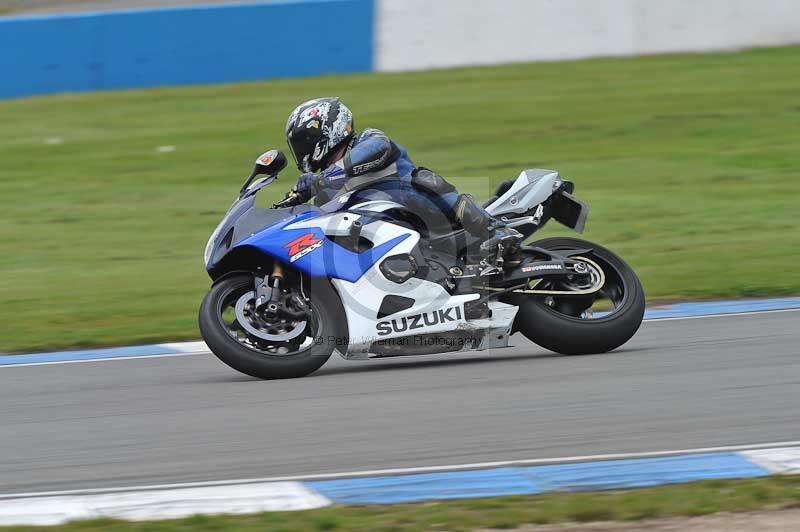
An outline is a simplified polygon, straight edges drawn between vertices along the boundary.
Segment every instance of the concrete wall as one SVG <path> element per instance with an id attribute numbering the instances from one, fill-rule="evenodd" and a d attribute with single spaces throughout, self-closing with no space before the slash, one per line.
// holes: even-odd
<path id="1" fill-rule="evenodd" d="M 734 49 L 744 47 L 800 43 L 800 0 L 483 0 L 377 0 L 375 66 L 377 70 L 390 71 L 512 62 L 567 59 L 597 56 L 617 56 L 688 51 Z"/>
<path id="2" fill-rule="evenodd" d="M 0 98 L 53 92 L 236 81 L 375 70 L 408 70 L 466 65 L 737 48 L 752 46 L 800 43 L 800 0 L 266 0 L 256 3 L 235 3 L 186 7 L 52 15 L 0 17 Z"/>
<path id="3" fill-rule="evenodd" d="M 173 7 L 191 5 L 206 5 L 210 3 L 263 3 L 265 0 L 0 0 L 0 13 L 6 12 L 15 14 L 48 13 L 61 13 L 85 11 L 109 11 L 125 9 Z"/>
<path id="4" fill-rule="evenodd" d="M 373 0 L 301 0 L 255 4 L 236 4 L 48 16 L 0 17 L 0 98 L 53 92 L 236 81 L 342 72 L 367 71 L 372 69 Z"/>

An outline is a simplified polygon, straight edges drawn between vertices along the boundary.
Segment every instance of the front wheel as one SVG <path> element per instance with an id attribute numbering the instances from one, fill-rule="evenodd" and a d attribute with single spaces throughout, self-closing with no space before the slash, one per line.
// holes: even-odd
<path id="1" fill-rule="evenodd" d="M 568 355 L 602 353 L 610 351 L 624 344 L 636 333 L 642 322 L 645 308 L 645 296 L 640 282 L 634 271 L 619 257 L 612 252 L 594 243 L 572 238 L 548 238 L 531 244 L 553 251 L 563 251 L 581 249 L 592 249 L 585 257 L 602 269 L 605 279 L 600 290 L 590 295 L 533 295 L 513 294 L 513 303 L 520 305 L 514 327 L 536 344 L 555 352 Z M 535 288 L 563 292 L 572 289 L 580 290 L 580 286 L 573 287 L 561 281 L 549 281 L 550 285 L 541 283 Z"/>
<path id="2" fill-rule="evenodd" d="M 212 352 L 227 365 L 245 374 L 262 379 L 274 379 L 300 377 L 311 373 L 321 367 L 330 358 L 336 343 L 330 340 L 342 334 L 343 312 L 333 289 L 325 283 L 319 282 L 312 287 L 306 287 L 307 294 L 301 290 L 305 303 L 301 302 L 307 315 L 304 319 L 285 316 L 268 319 L 255 308 L 254 279 L 252 275 L 236 275 L 216 282 L 205 297 L 199 309 L 199 325 L 202 336 Z"/>

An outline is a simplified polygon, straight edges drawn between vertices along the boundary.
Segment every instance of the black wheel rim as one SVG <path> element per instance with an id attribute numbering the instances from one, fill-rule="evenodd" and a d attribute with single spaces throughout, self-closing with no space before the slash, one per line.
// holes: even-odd
<path id="1" fill-rule="evenodd" d="M 301 335 L 288 341 L 280 342 L 272 342 L 255 336 L 246 330 L 239 321 L 235 308 L 237 301 L 244 295 L 251 291 L 252 287 L 248 285 L 241 285 L 230 289 L 221 295 L 218 301 L 216 316 L 220 325 L 230 338 L 246 348 L 263 355 L 279 357 L 291 357 L 303 355 L 316 345 L 315 340 L 320 337 L 322 326 L 319 319 L 319 314 L 313 301 L 309 301 L 310 315 L 305 319 L 306 325 Z M 278 333 L 291 327 L 290 319 L 282 318 L 283 324 L 277 321 L 271 322 L 254 316 L 250 326 L 272 333 Z"/>
<path id="2" fill-rule="evenodd" d="M 539 300 L 552 311 L 565 317 L 582 321 L 596 321 L 610 319 L 625 308 L 629 299 L 630 286 L 620 266 L 600 255 L 593 253 L 589 253 L 586 258 L 594 262 L 602 269 L 605 279 L 600 289 L 592 294 L 571 296 L 563 295 L 541 295 Z M 536 284 L 535 289 L 552 290 L 568 290 L 577 286 L 571 286 L 569 281 L 555 279 Z M 555 252 L 560 248 L 554 248 Z"/>

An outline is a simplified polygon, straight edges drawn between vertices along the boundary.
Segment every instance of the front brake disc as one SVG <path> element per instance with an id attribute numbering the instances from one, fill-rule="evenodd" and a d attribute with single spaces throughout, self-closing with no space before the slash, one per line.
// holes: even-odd
<path id="1" fill-rule="evenodd" d="M 270 323 L 263 321 L 256 316 L 254 307 L 255 299 L 255 295 L 253 290 L 242 295 L 238 300 L 235 306 L 235 313 L 237 320 L 245 331 L 255 337 L 271 342 L 287 342 L 298 337 L 305 331 L 307 323 L 305 320 L 300 321 L 296 320 L 292 321 L 287 320 Z"/>

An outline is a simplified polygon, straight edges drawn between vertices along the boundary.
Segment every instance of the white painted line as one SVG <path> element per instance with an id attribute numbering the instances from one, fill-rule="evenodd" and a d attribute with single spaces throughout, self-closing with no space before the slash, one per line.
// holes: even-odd
<path id="1" fill-rule="evenodd" d="M 54 525 L 77 519 L 113 518 L 133 521 L 144 520 L 173 519 L 199 514 L 243 514 L 270 511 L 282 511 L 303 510 L 323 507 L 331 504 L 330 500 L 297 482 L 275 482 L 234 486 L 198 487 L 156 491 L 132 491 L 121 493 L 51 496 L 33 499 L 23 498 L 0 500 L 0 525 Z"/>
<path id="2" fill-rule="evenodd" d="M 800 447 L 783 447 L 778 448 L 751 450 L 743 451 L 741 454 L 751 461 L 763 467 L 773 473 L 784 474 L 800 474 Z"/>
<path id="3" fill-rule="evenodd" d="M 640 458 L 652 458 L 716 452 L 734 452 L 777 448 L 800 447 L 800 441 L 781 442 L 736 445 L 661 451 L 639 452 L 573 456 L 554 458 L 512 460 L 449 465 L 357 471 L 243 479 L 181 483 L 105 488 L 7 494 L 0 494 L 0 501 L 11 498 L 21 498 L 118 493 L 133 491 L 152 491 L 185 488 L 231 486 L 278 482 L 317 480 L 443 472 L 515 466 L 526 466 Z"/>

